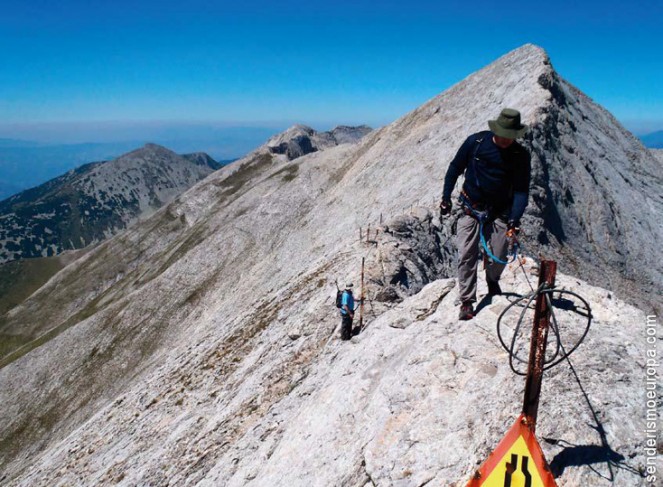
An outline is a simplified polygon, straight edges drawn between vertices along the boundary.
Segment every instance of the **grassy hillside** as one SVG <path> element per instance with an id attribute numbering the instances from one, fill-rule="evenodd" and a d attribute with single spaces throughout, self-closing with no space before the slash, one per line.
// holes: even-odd
<path id="1" fill-rule="evenodd" d="M 21 304 L 60 270 L 86 252 L 73 252 L 54 257 L 28 259 L 6 263 L 0 265 L 0 359 L 21 347 L 32 340 L 33 336 L 6 333 L 5 326 L 7 319 L 7 313 L 13 308 Z"/>

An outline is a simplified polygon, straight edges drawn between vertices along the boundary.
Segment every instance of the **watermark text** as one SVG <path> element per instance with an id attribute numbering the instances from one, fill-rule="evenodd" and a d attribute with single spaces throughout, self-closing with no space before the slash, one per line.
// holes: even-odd
<path id="1" fill-rule="evenodd" d="M 659 354 L 657 347 L 658 317 L 655 315 L 648 315 L 646 323 L 646 338 L 645 397 L 646 401 L 645 416 L 645 432 L 646 482 L 654 485 L 660 477 L 657 471 L 657 441 L 659 426 L 659 421 L 657 407 L 658 397 L 657 384 L 660 365 L 659 360 Z"/>

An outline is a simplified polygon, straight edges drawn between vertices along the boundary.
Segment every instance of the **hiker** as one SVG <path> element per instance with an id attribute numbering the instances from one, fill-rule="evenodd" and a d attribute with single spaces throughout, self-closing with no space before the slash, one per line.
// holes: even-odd
<path id="1" fill-rule="evenodd" d="M 499 280 L 504 268 L 509 244 L 513 244 L 520 230 L 520 221 L 528 202 L 531 156 L 527 149 L 514 140 L 527 134 L 528 126 L 521 124 L 521 115 L 517 110 L 504 108 L 497 119 L 488 121 L 489 130 L 476 133 L 466 139 L 451 162 L 446 173 L 440 209 L 441 218 L 450 213 L 452 208 L 451 193 L 459 176 L 465 172 L 464 183 L 458 201 L 463 211 L 457 223 L 458 267 L 459 295 L 461 303 L 459 320 L 468 320 L 474 318 L 473 304 L 476 300 L 477 274 L 481 225 L 488 249 L 483 249 L 489 260 L 485 261 L 485 275 L 488 287 L 488 296 L 501 295 Z"/>
<path id="2" fill-rule="evenodd" d="M 341 330 L 341 340 L 349 340 L 352 335 L 352 327 L 355 309 L 354 305 L 353 288 L 353 283 L 348 283 L 342 293 L 340 311 L 342 319 Z"/>

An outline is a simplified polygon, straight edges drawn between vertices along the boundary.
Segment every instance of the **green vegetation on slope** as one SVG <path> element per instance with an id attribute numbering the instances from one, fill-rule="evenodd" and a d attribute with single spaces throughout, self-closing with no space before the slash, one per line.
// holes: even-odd
<path id="1" fill-rule="evenodd" d="M 56 273 L 65 266 L 62 260 L 56 257 L 51 257 L 47 258 L 42 258 L 28 259 L 6 263 L 0 265 L 0 316 L 4 315 L 9 310 L 22 302 L 44 284 Z M 2 321 L 0 321 L 0 328 L 2 325 Z"/>

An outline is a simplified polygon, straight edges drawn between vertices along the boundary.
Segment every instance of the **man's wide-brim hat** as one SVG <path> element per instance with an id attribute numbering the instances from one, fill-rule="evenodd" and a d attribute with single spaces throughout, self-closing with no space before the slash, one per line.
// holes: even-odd
<path id="1" fill-rule="evenodd" d="M 501 112 L 497 119 L 498 120 L 489 120 L 488 123 L 490 129 L 496 136 L 512 139 L 516 139 L 525 135 L 528 130 L 528 126 L 521 123 L 521 117 L 520 112 L 514 109 L 506 108 L 501 111 Z"/>

